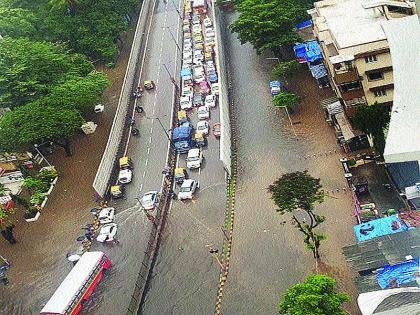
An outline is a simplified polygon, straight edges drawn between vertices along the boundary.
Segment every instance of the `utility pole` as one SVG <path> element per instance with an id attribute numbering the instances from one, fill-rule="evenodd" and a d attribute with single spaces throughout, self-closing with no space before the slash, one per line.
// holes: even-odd
<path id="1" fill-rule="evenodd" d="M 181 20 L 182 20 L 182 16 L 180 12 L 176 6 L 173 0 L 171 0 L 174 8 L 175 8 L 176 11 Z"/>
<path id="2" fill-rule="evenodd" d="M 156 119 L 159 123 L 161 127 L 169 141 L 172 146 L 175 147 L 170 136 L 165 128 L 162 123 L 159 117 L 146 117 L 146 119 L 150 119 L 151 120 Z"/>
<path id="3" fill-rule="evenodd" d="M 175 38 L 170 28 L 168 27 L 166 27 L 168 30 L 172 38 L 172 39 L 174 42 L 179 52 L 181 52 L 181 50 L 176 40 L 175 39 Z"/>
<path id="4" fill-rule="evenodd" d="M 170 78 L 172 83 L 173 83 L 175 87 L 177 92 L 179 91 L 179 88 L 175 80 L 171 74 L 170 73 L 165 63 L 163 63 L 163 65 Z"/>

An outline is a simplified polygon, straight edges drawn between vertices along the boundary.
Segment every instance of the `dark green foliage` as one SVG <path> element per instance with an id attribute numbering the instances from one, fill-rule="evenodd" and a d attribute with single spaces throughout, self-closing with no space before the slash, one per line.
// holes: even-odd
<path id="1" fill-rule="evenodd" d="M 320 183 L 320 179 L 314 178 L 306 171 L 302 172 L 298 171 L 299 172 L 287 173 L 283 175 L 271 185 L 268 188 L 274 202 L 278 207 L 277 211 L 282 215 L 286 213 L 291 213 L 293 221 L 296 226 L 304 235 L 304 242 L 307 248 L 313 252 L 315 258 L 319 258 L 319 250 L 320 242 L 326 238 L 323 234 L 315 233 L 314 229 L 320 224 L 325 221 L 326 218 L 313 212 L 314 204 L 323 202 L 324 198 L 324 192 Z M 298 211 L 304 214 L 304 218 L 298 215 Z"/>
<path id="2" fill-rule="evenodd" d="M 240 14 L 237 20 L 231 26 L 231 31 L 236 32 L 242 44 L 248 42 L 252 44 L 259 54 L 267 49 L 275 50 L 284 45 L 291 45 L 300 39 L 294 29 L 297 22 L 304 20 L 308 16 L 306 12 L 307 7 L 296 0 L 243 0 L 238 3 L 237 8 Z"/>
<path id="3" fill-rule="evenodd" d="M 301 97 L 295 94 L 287 92 L 282 92 L 273 97 L 273 105 L 276 107 L 285 107 L 291 110 L 301 101 Z"/>
<path id="4" fill-rule="evenodd" d="M 26 36 L 30 37 L 35 36 L 36 32 L 36 27 L 37 19 L 33 13 L 28 10 L 23 9 L 19 8 L 4 8 L 0 7 L 0 35 L 4 37 L 5 36 L 18 37 Z"/>
<path id="5" fill-rule="evenodd" d="M 272 72 L 272 76 L 275 78 L 281 78 L 283 79 L 292 77 L 300 73 L 302 69 L 302 66 L 296 60 L 293 60 L 289 61 L 280 62 L 273 68 Z"/>
<path id="6" fill-rule="evenodd" d="M 296 315 L 345 315 L 348 313 L 342 309 L 342 303 L 350 301 L 349 295 L 341 292 L 337 292 L 336 287 L 336 280 L 326 275 L 318 274 L 312 274 L 303 283 L 299 283 L 289 288 L 281 299 L 279 306 L 279 314 Z"/>
<path id="7" fill-rule="evenodd" d="M 390 112 L 388 107 L 383 104 L 378 103 L 368 106 L 363 106 L 359 107 L 356 114 L 353 118 L 352 121 L 355 127 L 360 130 L 372 136 L 375 148 L 382 155 L 384 151 L 385 145 L 385 140 L 384 129 L 390 121 Z"/>

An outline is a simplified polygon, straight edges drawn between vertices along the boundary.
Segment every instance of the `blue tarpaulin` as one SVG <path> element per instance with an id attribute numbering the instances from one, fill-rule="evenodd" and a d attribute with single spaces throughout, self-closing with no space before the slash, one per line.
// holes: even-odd
<path id="1" fill-rule="evenodd" d="M 378 219 L 374 220 L 354 226 L 354 231 L 359 243 L 360 242 L 365 241 L 374 238 L 382 236 L 396 233 L 408 230 L 407 225 L 396 216 L 398 215 L 391 215 L 391 216 Z"/>
<path id="2" fill-rule="evenodd" d="M 182 69 L 180 75 L 181 73 L 181 77 L 190 76 L 192 75 L 191 69 Z"/>
<path id="3" fill-rule="evenodd" d="M 415 273 L 419 271 L 419 258 L 394 265 L 386 265 L 382 268 L 378 270 L 377 279 L 379 286 L 383 289 L 390 287 L 400 286 L 402 284 L 411 282 L 416 280 Z"/>
<path id="4" fill-rule="evenodd" d="M 300 23 L 296 25 L 296 29 L 299 29 L 297 30 L 302 29 L 308 27 L 312 25 L 312 20 L 307 20 L 305 21 Z"/>
<path id="5" fill-rule="evenodd" d="M 322 64 L 317 64 L 319 65 L 310 66 L 310 70 L 313 77 L 318 80 L 319 79 L 328 75 L 327 71 L 324 65 Z"/>
<path id="6" fill-rule="evenodd" d="M 306 62 L 312 62 L 316 60 L 324 58 L 322 56 L 322 55 L 320 47 L 317 41 L 315 40 L 311 40 L 313 41 L 308 41 L 303 43 L 299 43 L 294 46 L 294 48 L 295 54 L 299 62 L 303 63 Z"/>

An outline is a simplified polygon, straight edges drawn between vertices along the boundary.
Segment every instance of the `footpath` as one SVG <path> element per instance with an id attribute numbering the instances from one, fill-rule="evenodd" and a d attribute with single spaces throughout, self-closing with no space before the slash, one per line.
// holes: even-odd
<path id="1" fill-rule="evenodd" d="M 122 38 L 123 45 L 115 69 L 98 68 L 98 70 L 105 72 L 112 81 L 111 85 L 104 93 L 103 102 L 106 111 L 91 117 L 98 126 L 96 133 L 89 135 L 79 135 L 72 139 L 73 156 L 66 157 L 64 150 L 57 148 L 52 156 L 47 157 L 50 163 L 56 166 L 59 173 L 59 179 L 51 196 L 38 221 L 30 223 L 23 221 L 23 213 L 17 216 L 18 220 L 14 232 L 18 243 L 12 246 L 5 240 L 0 238 L 0 252 L 11 264 L 8 274 L 9 286 L 0 286 L 0 314 L 28 314 L 37 313 L 55 289 L 57 278 L 62 279 L 70 270 L 72 266 L 66 259 L 65 255 L 78 247 L 76 238 L 82 234 L 81 227 L 93 220 L 89 211 L 95 204 L 95 196 L 92 184 L 105 147 L 115 111 L 118 104 L 118 100 L 125 73 L 136 23 L 134 21 L 129 30 Z"/>

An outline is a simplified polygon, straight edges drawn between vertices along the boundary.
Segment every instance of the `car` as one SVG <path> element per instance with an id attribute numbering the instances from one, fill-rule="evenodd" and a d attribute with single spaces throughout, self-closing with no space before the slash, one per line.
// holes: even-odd
<path id="1" fill-rule="evenodd" d="M 204 26 L 207 28 L 207 27 L 211 27 L 212 26 L 212 22 L 210 18 L 208 17 L 206 17 L 203 21 Z"/>
<path id="2" fill-rule="evenodd" d="M 186 179 L 182 184 L 180 190 L 178 194 L 178 198 L 179 200 L 192 199 L 194 194 L 199 186 L 197 181 L 196 181 L 192 179 Z"/>
<path id="3" fill-rule="evenodd" d="M 183 18 L 184 19 L 191 20 L 192 19 L 192 15 L 191 12 L 185 12 Z"/>
<path id="4" fill-rule="evenodd" d="M 192 45 L 190 45 L 186 44 L 185 46 L 184 44 L 183 51 L 183 56 L 187 57 L 185 58 L 190 57 L 188 56 L 192 54 Z"/>
<path id="5" fill-rule="evenodd" d="M 194 59 L 198 58 L 202 58 L 203 56 L 203 51 L 199 49 L 195 49 L 193 53 L 193 55 Z"/>
<path id="6" fill-rule="evenodd" d="M 183 32 L 190 32 L 191 28 L 190 30 L 190 25 L 183 25 L 183 29 L 182 27 Z"/>
<path id="7" fill-rule="evenodd" d="M 206 63 L 206 72 L 209 73 L 214 72 L 216 70 L 215 67 L 214 63 Z"/>
<path id="8" fill-rule="evenodd" d="M 193 37 L 191 33 L 192 32 L 184 32 L 184 39 L 192 39 Z"/>
<path id="9" fill-rule="evenodd" d="M 203 155 L 200 149 L 199 148 L 189 149 L 188 154 L 186 159 L 187 163 L 187 168 L 190 169 L 195 169 L 200 168 L 203 159 Z"/>
<path id="10" fill-rule="evenodd" d="M 196 44 L 203 43 L 203 36 L 200 34 L 195 33 L 193 37 L 195 45 Z"/>
<path id="11" fill-rule="evenodd" d="M 206 94 L 210 92 L 210 89 L 208 84 L 207 81 L 203 81 L 199 83 L 200 88 L 200 92 L 203 94 Z"/>
<path id="12" fill-rule="evenodd" d="M 205 38 L 213 38 L 215 37 L 215 33 L 213 29 L 214 28 L 206 28 L 204 34 Z"/>
<path id="13" fill-rule="evenodd" d="M 210 94 L 206 96 L 205 101 L 205 105 L 209 107 L 209 108 L 213 108 L 216 107 L 216 96 L 212 94 Z"/>
<path id="14" fill-rule="evenodd" d="M 116 240 L 117 228 L 117 224 L 115 223 L 110 223 L 102 226 L 96 239 L 97 241 L 102 243 Z"/>
<path id="15" fill-rule="evenodd" d="M 200 74 L 194 75 L 194 82 L 196 83 L 200 83 L 204 81 L 205 81 L 205 77 L 204 73 L 198 73 Z"/>
<path id="16" fill-rule="evenodd" d="M 218 77 L 215 71 L 211 72 L 208 76 L 208 80 L 212 83 L 216 83 L 218 81 Z"/>
<path id="17" fill-rule="evenodd" d="M 181 110 L 185 110 L 193 108 L 192 107 L 192 101 L 191 96 L 181 96 L 180 100 L 180 104 Z"/>
<path id="18" fill-rule="evenodd" d="M 221 125 L 220 123 L 216 123 L 214 124 L 213 125 L 213 133 L 216 139 L 220 138 L 221 134 Z"/>
<path id="19" fill-rule="evenodd" d="M 189 27 L 190 23 L 189 19 L 183 19 L 183 26 L 188 25 Z"/>
<path id="20" fill-rule="evenodd" d="M 193 73 L 203 73 L 204 71 L 204 66 L 201 64 L 196 64 L 198 65 L 193 65 L 192 67 Z"/>
<path id="21" fill-rule="evenodd" d="M 118 182 L 121 184 L 127 184 L 131 182 L 133 174 L 131 169 L 127 168 L 125 169 L 121 169 L 119 172 L 118 178 Z"/>
<path id="22" fill-rule="evenodd" d="M 212 55 L 213 51 L 213 47 L 211 46 L 205 46 L 204 50 L 206 54 L 207 53 L 211 53 Z"/>
<path id="23" fill-rule="evenodd" d="M 200 24 L 193 24 L 192 29 L 194 33 L 197 32 L 201 33 L 202 32 L 202 28 Z"/>
<path id="24" fill-rule="evenodd" d="M 199 107 L 197 113 L 198 117 L 200 120 L 204 119 L 208 119 L 210 116 L 210 111 L 208 106 L 204 105 Z"/>
<path id="25" fill-rule="evenodd" d="M 211 86 L 212 94 L 216 95 L 217 97 L 219 94 L 219 84 L 217 83 L 212 83 Z"/>
<path id="26" fill-rule="evenodd" d="M 195 49 L 200 50 L 204 50 L 204 46 L 203 43 L 195 43 L 194 48 Z"/>
<path id="27" fill-rule="evenodd" d="M 98 219 L 100 224 L 105 224 L 112 223 L 114 219 L 115 215 L 115 208 L 111 207 L 107 207 L 102 209 L 101 209 L 98 215 Z"/>
<path id="28" fill-rule="evenodd" d="M 151 210 L 155 208 L 155 207 L 159 202 L 159 196 L 157 191 L 150 191 L 143 195 L 143 196 L 140 202 L 141 205 L 143 209 L 147 210 Z"/>
<path id="29" fill-rule="evenodd" d="M 183 56 L 183 64 L 189 65 L 187 64 L 192 64 L 193 60 L 192 54 L 188 54 L 188 55 Z"/>
<path id="30" fill-rule="evenodd" d="M 204 133 L 202 134 L 207 135 L 209 132 L 209 125 L 208 121 L 204 120 L 205 121 L 199 121 L 197 124 L 196 131 L 199 132 Z"/>
<path id="31" fill-rule="evenodd" d="M 206 37 L 204 43 L 204 44 L 206 47 L 211 46 L 209 47 L 215 46 L 215 42 L 214 38 L 210 38 Z"/>
<path id="32" fill-rule="evenodd" d="M 200 20 L 199 16 L 198 16 L 194 14 L 192 17 L 192 23 L 195 24 L 200 24 Z"/>
<path id="33" fill-rule="evenodd" d="M 193 105 L 194 107 L 198 107 L 204 105 L 203 98 L 201 93 L 195 93 L 193 99 Z"/>
<path id="34" fill-rule="evenodd" d="M 190 86 L 187 86 L 183 87 L 181 96 L 187 96 L 191 98 L 193 95 L 193 88 Z"/>

